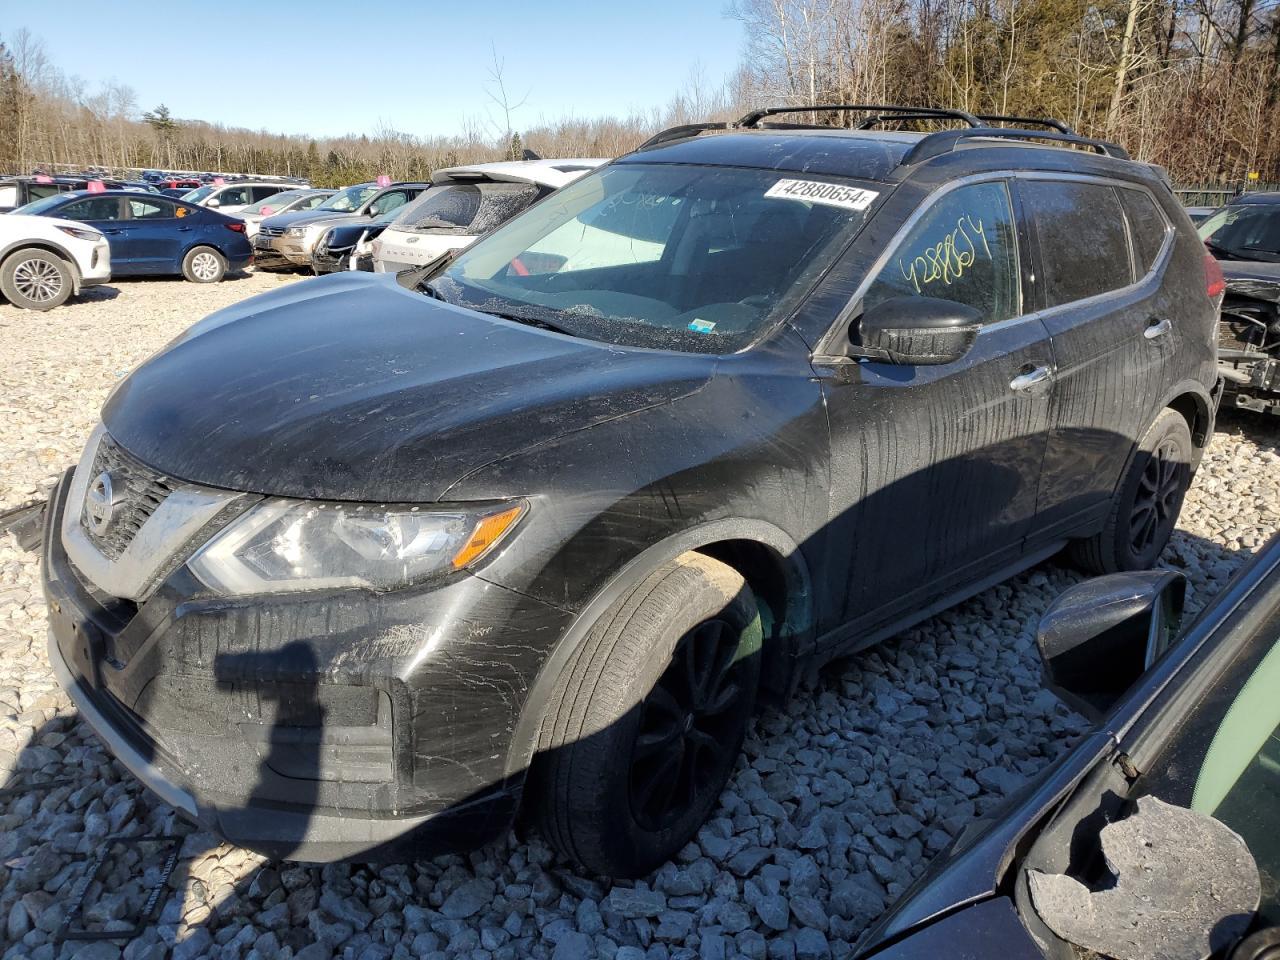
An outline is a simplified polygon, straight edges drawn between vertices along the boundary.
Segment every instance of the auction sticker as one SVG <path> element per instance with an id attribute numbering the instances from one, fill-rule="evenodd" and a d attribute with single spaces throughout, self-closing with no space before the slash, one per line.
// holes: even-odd
<path id="1" fill-rule="evenodd" d="M 771 198 L 784 198 L 801 200 L 859 211 L 866 210 L 878 196 L 878 192 L 826 182 L 794 179 L 780 179 L 763 194 Z"/>

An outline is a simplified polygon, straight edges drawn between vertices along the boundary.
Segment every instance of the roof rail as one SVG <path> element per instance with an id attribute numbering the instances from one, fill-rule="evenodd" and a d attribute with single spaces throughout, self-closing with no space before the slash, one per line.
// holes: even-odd
<path id="1" fill-rule="evenodd" d="M 924 161 L 954 151 L 963 140 L 996 138 L 1020 140 L 1044 140 L 1067 145 L 1087 147 L 1102 155 L 1117 159 L 1128 160 L 1130 154 L 1117 144 L 1069 134 L 1014 128 L 979 127 L 975 129 L 941 131 L 925 136 L 907 153 L 901 162 L 904 166 Z"/>
<path id="2" fill-rule="evenodd" d="M 635 150 L 642 150 L 669 141 L 680 139 L 710 130 L 724 130 L 732 128 L 733 124 L 726 122 L 705 122 L 692 124 L 678 125 L 661 131 L 639 145 Z"/>
<path id="3" fill-rule="evenodd" d="M 953 119 L 946 111 L 936 112 L 924 109 L 903 113 L 890 113 L 874 114 L 857 123 L 854 129 L 859 130 L 868 130 L 882 123 L 916 120 L 924 120 Z"/>
<path id="4" fill-rule="evenodd" d="M 858 112 L 899 114 L 928 119 L 949 119 L 960 120 L 972 127 L 981 127 L 982 123 L 976 116 L 963 111 L 943 108 L 866 104 L 832 104 L 826 105 L 772 107 L 758 109 L 746 114 L 733 125 L 740 128 L 753 128 L 758 126 L 760 121 L 766 117 L 780 114 L 801 112 L 805 113 L 839 111 L 854 111 Z"/>
<path id="5" fill-rule="evenodd" d="M 1032 125 L 1045 126 L 1064 134 L 1071 136 L 1077 135 L 1073 129 L 1063 122 L 1053 118 L 1037 118 L 1013 115 L 991 114 L 976 114 L 979 120 L 989 123 L 994 122 L 1015 123 L 1025 127 Z"/>

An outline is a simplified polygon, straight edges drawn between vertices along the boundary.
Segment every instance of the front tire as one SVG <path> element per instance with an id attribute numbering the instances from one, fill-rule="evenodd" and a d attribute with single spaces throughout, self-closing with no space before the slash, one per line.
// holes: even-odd
<path id="1" fill-rule="evenodd" d="M 219 283 L 225 275 L 228 261 L 216 250 L 208 246 L 197 246 L 188 251 L 182 261 L 182 272 L 186 280 L 197 283 Z"/>
<path id="2" fill-rule="evenodd" d="M 1093 537 L 1071 544 L 1070 556 L 1074 564 L 1089 573 L 1098 574 L 1147 569 L 1153 566 L 1167 544 L 1176 525 L 1182 504 L 1191 482 L 1194 448 L 1187 421 L 1176 411 L 1165 408 L 1143 436 L 1113 500 L 1112 508 L 1102 531 Z"/>
<path id="3" fill-rule="evenodd" d="M 727 565 L 697 553 L 687 553 L 656 571 L 603 615 L 566 666 L 544 727 L 532 798 L 545 837 L 565 855 L 597 873 L 614 877 L 641 877 L 672 857 L 691 839 L 713 809 L 731 773 L 753 711 L 760 672 L 762 629 L 756 601 L 741 575 Z"/>
<path id="4" fill-rule="evenodd" d="M 0 267 L 0 291 L 10 303 L 19 308 L 40 311 L 47 311 L 63 304 L 73 293 L 74 282 L 70 266 L 60 257 L 46 250 L 33 248 L 12 253 Z"/>

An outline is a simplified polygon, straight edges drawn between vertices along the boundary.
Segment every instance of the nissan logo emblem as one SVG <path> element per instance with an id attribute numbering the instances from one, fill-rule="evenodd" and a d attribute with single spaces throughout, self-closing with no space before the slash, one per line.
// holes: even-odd
<path id="1" fill-rule="evenodd" d="M 111 525 L 114 510 L 120 495 L 114 488 L 111 473 L 103 471 L 90 483 L 85 502 L 85 515 L 88 528 L 95 535 L 104 536 Z"/>

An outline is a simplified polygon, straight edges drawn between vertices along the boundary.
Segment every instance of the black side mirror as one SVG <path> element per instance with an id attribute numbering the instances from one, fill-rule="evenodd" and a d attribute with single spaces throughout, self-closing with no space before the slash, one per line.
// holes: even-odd
<path id="1" fill-rule="evenodd" d="M 1168 649 L 1179 629 L 1185 601 L 1186 583 L 1184 575 L 1169 571 L 1144 571 L 1109 575 L 1085 581 L 1062 592 L 1041 619 L 1036 639 L 1049 687 L 1083 714 L 1097 720 Z"/>
<path id="2" fill-rule="evenodd" d="M 850 355 L 900 364 L 923 365 L 945 364 L 960 359 L 971 349 L 980 329 L 982 316 L 978 310 L 967 305 L 951 301 L 926 297 L 901 296 L 880 302 L 865 310 L 859 321 L 861 344 L 851 344 Z"/>

